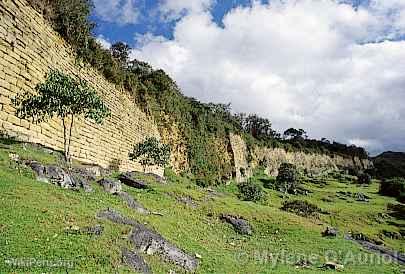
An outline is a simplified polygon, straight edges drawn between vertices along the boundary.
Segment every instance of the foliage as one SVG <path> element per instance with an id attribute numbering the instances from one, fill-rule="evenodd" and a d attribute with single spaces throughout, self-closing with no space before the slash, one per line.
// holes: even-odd
<path id="1" fill-rule="evenodd" d="M 295 139 L 293 140 L 299 139 L 303 139 L 301 138 L 307 139 L 307 133 L 302 129 L 297 129 L 299 130 L 292 128 L 288 128 L 283 134 L 284 139 Z"/>
<path id="2" fill-rule="evenodd" d="M 239 184 L 238 187 L 240 194 L 240 198 L 243 200 L 248 201 L 252 201 L 256 202 L 260 200 L 264 197 L 264 191 L 261 185 L 257 183 L 250 180 L 246 182 L 244 182 Z"/>
<path id="3" fill-rule="evenodd" d="M 317 206 L 306 201 L 300 200 L 295 200 L 291 201 L 286 201 L 284 202 L 282 207 L 281 208 L 282 210 L 294 213 L 300 216 L 305 217 L 316 216 L 318 213 L 322 213 L 322 210 Z"/>
<path id="4" fill-rule="evenodd" d="M 278 175 L 276 179 L 276 185 L 278 190 L 283 192 L 286 193 L 290 193 L 295 194 L 299 186 L 299 182 L 298 173 L 296 166 L 294 164 L 286 163 L 282 163 L 278 171 Z"/>
<path id="5" fill-rule="evenodd" d="M 358 180 L 356 181 L 360 184 L 365 184 L 369 185 L 371 182 L 371 176 L 369 174 L 365 173 L 362 173 L 358 175 Z"/>
<path id="6" fill-rule="evenodd" d="M 57 70 L 51 70 L 48 74 L 44 83 L 40 83 L 35 88 L 38 94 L 32 94 L 28 92 L 19 95 L 13 100 L 17 108 L 17 117 L 24 119 L 30 119 L 36 123 L 44 122 L 56 116 L 62 120 L 64 131 L 64 141 L 65 145 L 64 150 L 66 160 L 70 160 L 69 150 L 70 146 L 72 130 L 74 123 L 74 117 L 83 115 L 86 119 L 90 119 L 99 124 L 103 122 L 104 118 L 110 115 L 110 111 L 93 89 L 89 86 L 87 82 L 81 79 L 77 80 Z M 70 119 L 70 128 L 67 124 Z"/>
<path id="7" fill-rule="evenodd" d="M 129 60 L 129 52 L 131 48 L 126 44 L 122 42 L 117 42 L 112 45 L 110 50 L 113 57 L 114 58 L 118 60 L 123 67 L 126 67 Z"/>
<path id="8" fill-rule="evenodd" d="M 170 149 L 169 145 L 165 144 L 161 144 L 155 137 L 149 137 L 143 142 L 139 143 L 134 146 L 133 151 L 129 155 L 130 160 L 137 160 L 146 170 L 146 166 L 155 166 L 164 167 L 168 164 L 170 157 Z"/>
<path id="9" fill-rule="evenodd" d="M 395 178 L 391 179 L 385 179 L 381 181 L 380 186 L 379 193 L 382 195 L 399 198 L 398 199 L 403 202 L 405 201 L 405 179 L 403 178 Z"/>

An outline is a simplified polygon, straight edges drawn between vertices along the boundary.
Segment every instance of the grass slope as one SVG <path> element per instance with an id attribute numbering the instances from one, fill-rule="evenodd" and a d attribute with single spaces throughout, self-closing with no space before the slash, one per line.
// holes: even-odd
<path id="1" fill-rule="evenodd" d="M 344 273 L 401 273 L 399 265 L 382 262 L 380 258 L 361 249 L 357 244 L 343 239 L 342 234 L 336 239 L 327 239 L 320 236 L 328 223 L 338 227 L 342 231 L 360 231 L 375 239 L 382 230 L 398 230 L 398 226 L 405 226 L 405 221 L 390 218 L 381 220 L 381 213 L 387 212 L 387 203 L 396 203 L 394 199 L 378 196 L 376 182 L 368 187 L 360 187 L 331 180 L 326 186 L 307 183 L 306 187 L 315 192 L 309 196 L 294 197 L 307 200 L 332 214 L 322 216 L 318 219 L 306 219 L 280 210 L 283 200 L 276 191 L 266 190 L 266 201 L 259 203 L 240 201 L 237 197 L 237 189 L 234 184 L 216 188 L 214 192 L 194 186 L 187 179 L 168 174 L 168 184 L 162 186 L 148 177 L 154 188 L 148 191 L 123 188 L 147 208 L 164 214 L 143 216 L 131 210 L 117 197 L 105 193 L 94 183 L 95 193 L 74 192 L 36 181 L 30 170 L 14 164 L 9 160 L 9 153 L 18 153 L 22 158 L 33 159 L 47 163 L 57 162 L 56 156 L 29 145 L 2 142 L 0 149 L 0 273 L 131 273 L 130 269 L 121 264 L 121 247 L 131 247 L 126 238 L 131 228 L 127 226 L 121 226 L 95 218 L 97 211 L 110 207 L 153 228 L 176 245 L 192 254 L 199 253 L 202 257 L 197 273 L 326 273 L 317 268 L 327 260 L 334 260 L 345 265 Z M 252 224 L 254 231 L 253 236 L 239 236 L 230 226 L 217 219 L 222 212 L 243 216 Z M 62 259 L 73 263 L 73 268 L 67 270 L 62 267 L 35 266 L 28 268 L 15 268 L 5 262 L 13 258 L 33 258 L 37 260 L 56 261 Z M 69 235 L 63 232 L 65 228 L 72 225 L 82 227 L 101 223 L 105 232 L 99 237 L 84 235 Z M 372 197 L 371 203 L 349 202 L 334 198 L 337 191 L 362 192 Z M 167 273 L 171 270 L 182 273 L 176 266 L 161 261 L 157 256 L 144 255 L 155 273 Z M 310 269 L 298 269 L 293 265 L 302 258 L 315 261 L 315 265 Z M 384 239 L 387 245 L 405 253 L 405 241 Z M 190 197 L 197 205 L 196 209 L 177 201 L 177 197 Z M 266 177 L 262 174 L 257 174 L 257 181 Z M 321 201 L 327 196 L 335 202 Z"/>

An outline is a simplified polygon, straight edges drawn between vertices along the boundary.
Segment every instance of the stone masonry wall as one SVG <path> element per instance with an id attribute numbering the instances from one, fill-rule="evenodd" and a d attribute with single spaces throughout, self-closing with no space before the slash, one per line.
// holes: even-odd
<path id="1" fill-rule="evenodd" d="M 15 115 L 15 110 L 11 101 L 16 95 L 27 91 L 34 92 L 34 87 L 45 79 L 45 75 L 51 68 L 58 69 L 64 72 L 87 80 L 94 88 L 111 110 L 112 116 L 101 125 L 97 125 L 84 119 L 76 120 L 76 125 L 73 132 L 71 152 L 73 158 L 85 163 L 96 164 L 105 167 L 115 167 L 121 170 L 143 170 L 139 164 L 128 160 L 128 153 L 134 144 L 141 141 L 148 136 L 160 137 L 158 130 L 152 119 L 148 117 L 135 105 L 134 100 L 127 92 L 118 89 L 92 68 L 76 62 L 71 49 L 66 43 L 36 11 L 24 0 L 0 0 L 0 131 L 16 136 L 24 141 L 38 143 L 57 150 L 63 150 L 63 132 L 60 119 L 53 119 L 48 122 L 35 125 L 28 121 L 19 119 Z M 161 174 L 163 169 L 155 169 L 149 171 Z"/>

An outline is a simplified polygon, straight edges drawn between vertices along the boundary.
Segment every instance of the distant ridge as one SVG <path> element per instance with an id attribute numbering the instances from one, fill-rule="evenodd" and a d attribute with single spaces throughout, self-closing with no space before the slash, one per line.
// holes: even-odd
<path id="1" fill-rule="evenodd" d="M 376 175 L 381 178 L 382 178 L 405 177 L 405 152 L 398 152 L 388 151 L 384 152 L 377 156 L 372 158 L 376 171 Z"/>

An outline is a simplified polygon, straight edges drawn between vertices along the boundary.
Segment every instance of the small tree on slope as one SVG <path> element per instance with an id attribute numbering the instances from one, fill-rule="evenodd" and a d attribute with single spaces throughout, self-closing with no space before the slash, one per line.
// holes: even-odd
<path id="1" fill-rule="evenodd" d="M 165 144 L 161 144 L 155 137 L 149 137 L 143 142 L 139 143 L 134 146 L 133 152 L 129 153 L 129 158 L 132 160 L 136 160 L 142 165 L 145 173 L 147 166 L 152 166 L 156 165 L 157 166 L 164 167 L 168 164 L 170 157 L 170 149 L 169 145 Z"/>
<path id="2" fill-rule="evenodd" d="M 39 123 L 44 122 L 56 116 L 62 120 L 64 135 L 64 153 L 66 161 L 70 162 L 70 146 L 75 117 L 83 115 L 86 119 L 90 119 L 98 124 L 102 123 L 104 119 L 110 115 L 110 111 L 93 89 L 89 86 L 87 82 L 83 80 L 77 80 L 57 70 L 51 70 L 47 75 L 45 82 L 37 85 L 36 88 L 37 94 L 32 94 L 27 92 L 18 96 L 14 99 L 14 103 L 17 107 L 17 117 L 24 119 L 30 119 L 35 123 Z"/>

